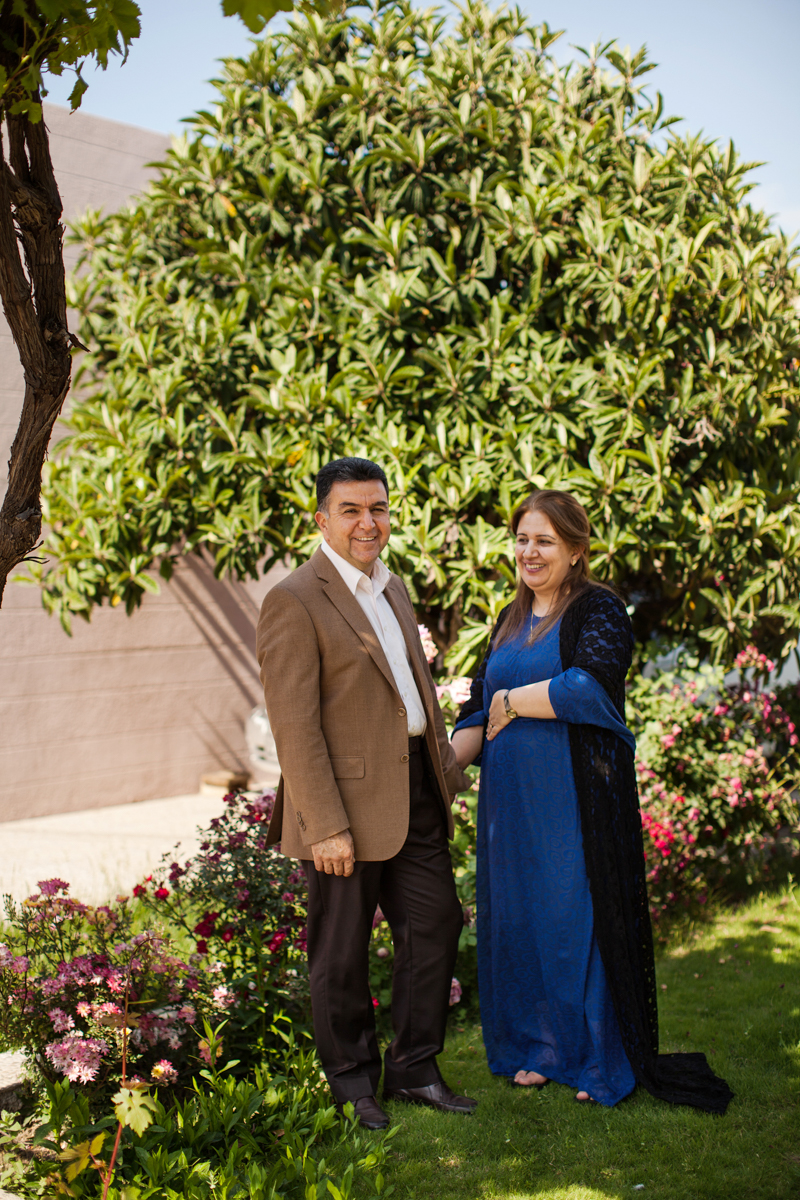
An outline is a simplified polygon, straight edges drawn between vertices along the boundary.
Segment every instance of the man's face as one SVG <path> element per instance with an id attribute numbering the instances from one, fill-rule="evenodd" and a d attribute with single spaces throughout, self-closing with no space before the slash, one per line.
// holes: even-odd
<path id="1" fill-rule="evenodd" d="M 387 492 L 379 480 L 360 482 L 334 482 L 328 497 L 327 512 L 317 511 L 315 519 L 326 541 L 337 554 L 369 576 L 374 565 L 387 543 L 391 532 Z"/>

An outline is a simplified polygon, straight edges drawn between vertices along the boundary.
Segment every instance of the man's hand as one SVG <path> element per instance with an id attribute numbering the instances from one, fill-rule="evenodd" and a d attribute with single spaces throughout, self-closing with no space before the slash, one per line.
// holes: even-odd
<path id="1" fill-rule="evenodd" d="M 320 872 L 348 877 L 353 873 L 355 860 L 353 840 L 349 828 L 327 838 L 321 840 L 311 846 L 315 868 Z"/>

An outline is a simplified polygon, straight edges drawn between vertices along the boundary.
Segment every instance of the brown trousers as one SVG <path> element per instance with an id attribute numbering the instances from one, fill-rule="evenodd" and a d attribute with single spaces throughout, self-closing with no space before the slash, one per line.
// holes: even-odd
<path id="1" fill-rule="evenodd" d="M 349 878 L 316 872 L 312 861 L 302 861 L 308 883 L 308 952 L 315 1041 L 334 1098 L 342 1102 L 377 1093 L 381 1072 L 381 1058 L 376 1038 L 374 1010 L 368 980 L 368 949 L 375 910 L 379 903 L 392 931 L 394 954 L 392 1020 L 395 1036 L 386 1051 L 384 1086 L 390 1089 L 426 1086 L 441 1079 L 435 1059 L 443 1048 L 451 982 L 463 918 L 452 873 L 443 806 L 425 748 L 409 755 L 410 805 L 408 836 L 399 853 L 387 861 L 357 862 Z"/>

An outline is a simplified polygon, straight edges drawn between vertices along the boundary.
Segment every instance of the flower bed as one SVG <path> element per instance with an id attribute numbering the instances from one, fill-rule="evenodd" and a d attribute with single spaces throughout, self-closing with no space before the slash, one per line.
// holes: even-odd
<path id="1" fill-rule="evenodd" d="M 187 1079 L 197 1063 L 201 1045 L 196 1030 L 221 1007 L 202 979 L 199 956 L 179 954 L 170 935 L 162 930 L 134 931 L 134 912 L 128 897 L 119 897 L 111 904 L 92 908 L 70 897 L 66 882 L 57 879 L 40 882 L 39 891 L 19 905 L 7 901 L 4 941 L 0 946 L 0 1042 L 5 1049 L 24 1049 L 40 1077 L 52 1083 L 64 1077 L 101 1104 L 119 1080 L 125 1038 L 131 1073 L 140 1080 L 170 1084 Z"/>

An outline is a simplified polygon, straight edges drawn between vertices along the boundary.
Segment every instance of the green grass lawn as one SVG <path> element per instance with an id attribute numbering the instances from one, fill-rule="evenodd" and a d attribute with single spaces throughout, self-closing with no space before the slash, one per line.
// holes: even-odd
<path id="1" fill-rule="evenodd" d="M 400 1130 L 393 1140 L 387 1177 L 396 1188 L 394 1200 L 500 1200 L 534 1197 L 550 1200 L 600 1200 L 605 1197 L 647 1197 L 663 1200 L 762 1200 L 800 1196 L 800 888 L 792 893 L 764 897 L 734 912 L 728 911 L 658 961 L 661 1051 L 704 1050 L 716 1072 L 726 1078 L 736 1094 L 724 1118 L 658 1102 L 641 1089 L 614 1109 L 575 1104 L 571 1089 L 551 1084 L 539 1093 L 511 1087 L 488 1072 L 479 1025 L 453 1026 L 440 1065 L 450 1085 L 480 1100 L 476 1116 L 467 1119 L 394 1104 L 387 1107 Z"/>

